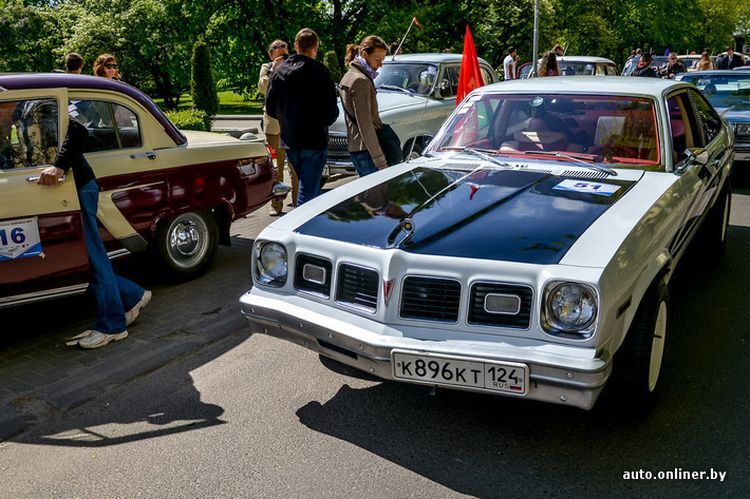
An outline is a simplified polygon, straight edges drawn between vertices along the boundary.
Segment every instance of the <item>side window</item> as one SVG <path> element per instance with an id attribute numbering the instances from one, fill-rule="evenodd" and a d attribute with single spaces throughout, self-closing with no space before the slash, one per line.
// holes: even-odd
<path id="1" fill-rule="evenodd" d="M 615 66 L 607 65 L 606 68 L 606 75 L 611 76 L 616 76 L 618 75 L 617 70 Z"/>
<path id="2" fill-rule="evenodd" d="M 446 98 L 456 96 L 458 89 L 459 74 L 460 66 L 446 66 L 443 71 L 441 82 L 441 96 Z"/>
<path id="3" fill-rule="evenodd" d="M 71 100 L 69 108 L 70 116 L 78 120 L 85 125 L 89 132 L 89 137 L 85 152 L 94 152 L 141 146 L 140 128 L 137 116 L 133 111 L 122 105 L 107 101 L 95 100 Z"/>
<path id="4" fill-rule="evenodd" d="M 58 120 L 58 107 L 55 99 L 31 99 L 24 100 L 0 102 L 0 169 L 8 169 L 39 166 L 52 163 L 56 156 L 59 139 Z"/>
<path id="5" fill-rule="evenodd" d="M 605 69 L 604 65 L 600 64 L 596 64 L 595 69 L 595 75 L 605 75 Z"/>
<path id="6" fill-rule="evenodd" d="M 692 100 L 695 105 L 697 117 L 705 135 L 706 143 L 709 143 L 717 137 L 721 129 L 721 119 L 709 102 L 699 93 L 691 90 L 690 95 Z"/>
<path id="7" fill-rule="evenodd" d="M 686 157 L 685 150 L 690 148 L 703 146 L 703 138 L 692 110 L 692 106 L 686 92 L 673 95 L 668 98 L 668 110 L 669 114 L 672 139 L 673 155 L 675 164 L 682 162 Z"/>
<path id="8" fill-rule="evenodd" d="M 485 85 L 492 83 L 494 81 L 492 76 L 487 68 L 480 66 L 481 74 Z"/>

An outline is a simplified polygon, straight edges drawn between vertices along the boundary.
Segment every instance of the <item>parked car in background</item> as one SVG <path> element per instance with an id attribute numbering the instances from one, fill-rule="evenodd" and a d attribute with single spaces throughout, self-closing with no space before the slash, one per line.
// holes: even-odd
<path id="1" fill-rule="evenodd" d="M 69 115 L 84 124 L 90 133 L 85 154 L 100 184 L 99 215 L 102 235 L 111 258 L 131 252 L 150 250 L 161 259 L 161 267 L 183 277 L 191 277 L 206 269 L 219 243 L 229 244 L 229 226 L 232 220 L 250 213 L 270 200 L 276 183 L 266 146 L 218 134 L 177 130 L 152 101 L 139 90 L 121 82 L 98 77 L 60 74 L 18 74 L 0 76 L 0 257 L 0 308 L 85 291 L 88 284 L 88 261 L 83 239 L 79 201 L 71 172 L 60 185 L 49 187 L 35 183 L 42 169 L 52 163 L 66 133 Z"/>
<path id="2" fill-rule="evenodd" d="M 401 141 L 404 157 L 418 157 L 447 117 L 455 108 L 462 54 L 405 54 L 387 57 L 375 80 L 380 117 L 383 122 L 391 125 Z M 329 129 L 328 152 L 328 173 L 356 174 L 347 147 L 346 128 L 344 118 L 345 114 L 339 101 L 339 118 Z M 496 73 L 486 61 L 479 59 L 480 67 L 485 84 L 497 81 Z"/>
<path id="3" fill-rule="evenodd" d="M 621 73 L 622 76 L 630 76 L 636 68 L 639 62 L 640 58 L 639 56 L 629 58 L 626 62 Z M 661 67 L 668 63 L 668 56 L 658 56 L 654 55 L 652 58 L 652 62 L 651 66 L 658 74 Z"/>
<path id="4" fill-rule="evenodd" d="M 557 58 L 561 76 L 569 76 L 582 75 L 589 76 L 593 75 L 600 76 L 615 76 L 618 74 L 616 64 L 607 58 L 587 56 L 563 56 Z M 527 78 L 531 76 L 532 65 L 530 61 L 520 66 L 519 71 L 519 78 Z M 538 62 L 541 63 L 541 58 Z"/>
<path id="5" fill-rule="evenodd" d="M 241 306 L 252 330 L 280 338 L 384 379 L 537 400 L 590 409 L 607 382 L 615 397 L 631 407 L 647 406 L 657 387 L 666 339 L 670 338 L 670 280 L 689 244 L 697 237 L 707 250 L 706 262 L 720 258 L 725 243 L 730 206 L 731 130 L 693 85 L 651 78 L 579 77 L 511 80 L 474 90 L 447 120 L 420 158 L 370 175 L 324 194 L 267 227 L 254 242 L 251 259 L 253 288 L 241 297 Z"/>
<path id="6" fill-rule="evenodd" d="M 684 64 L 688 72 L 692 72 L 696 70 L 695 65 L 699 62 L 701 58 L 701 54 L 691 54 L 689 55 L 678 55 L 678 59 Z M 715 56 L 710 56 L 711 62 L 715 64 Z"/>
<path id="7" fill-rule="evenodd" d="M 677 76 L 679 80 L 696 85 L 701 92 L 719 113 L 723 115 L 733 128 L 735 139 L 734 148 L 736 161 L 750 161 L 750 71 L 722 70 L 696 72 Z"/>

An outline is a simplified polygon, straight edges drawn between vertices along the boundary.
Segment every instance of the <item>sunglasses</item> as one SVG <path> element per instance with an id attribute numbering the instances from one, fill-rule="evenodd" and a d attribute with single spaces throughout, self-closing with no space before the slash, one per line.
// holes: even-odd
<path id="1" fill-rule="evenodd" d="M 287 45 L 285 44 L 275 44 L 271 46 L 271 49 L 275 50 L 278 49 L 287 48 Z"/>
<path id="2" fill-rule="evenodd" d="M 117 64 L 105 64 L 104 68 L 105 67 L 107 69 L 116 69 L 118 68 Z"/>

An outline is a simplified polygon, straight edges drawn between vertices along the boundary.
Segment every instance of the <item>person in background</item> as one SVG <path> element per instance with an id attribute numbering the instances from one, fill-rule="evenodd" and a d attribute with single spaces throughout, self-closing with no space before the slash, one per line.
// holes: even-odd
<path id="1" fill-rule="evenodd" d="M 328 69 L 316 59 L 320 43 L 318 36 L 312 29 L 302 28 L 295 37 L 295 54 L 289 57 L 274 71 L 266 98 L 266 111 L 270 117 L 280 120 L 281 138 L 287 150 L 287 156 L 299 179 L 299 189 L 297 204 L 301 205 L 321 194 L 322 175 L 327 159 L 328 127 L 335 122 L 339 114 L 336 88 Z"/>
<path id="2" fill-rule="evenodd" d="M 563 57 L 564 53 L 564 49 L 562 45 L 558 44 L 556 44 L 553 48 L 553 50 L 556 56 L 559 57 Z"/>
<path id="3" fill-rule="evenodd" d="M 508 54 L 503 61 L 504 79 L 507 80 L 516 79 L 516 65 L 518 60 L 518 56 L 515 47 L 509 47 Z"/>
<path id="4" fill-rule="evenodd" d="M 345 60 L 348 70 L 341 80 L 339 88 L 347 129 L 348 149 L 351 154 L 352 161 L 359 176 L 362 177 L 388 167 L 387 162 L 378 140 L 377 130 L 384 126 L 380 119 L 374 81 L 387 53 L 387 47 L 384 41 L 376 36 L 368 36 L 358 45 L 348 45 Z"/>
<path id="5" fill-rule="evenodd" d="M 392 42 L 390 45 L 389 51 L 389 55 L 399 55 L 403 53 L 403 47 L 399 47 L 399 42 Z"/>
<path id="6" fill-rule="evenodd" d="M 696 68 L 695 66 L 696 71 L 701 71 L 710 70 L 714 69 L 714 65 L 707 50 L 703 50 L 700 60 L 696 64 Z"/>
<path id="7" fill-rule="evenodd" d="M 739 67 L 744 65 L 744 61 L 743 57 L 739 54 L 735 53 L 731 46 L 726 46 L 727 60 L 727 64 L 726 69 L 734 69 L 735 67 Z"/>
<path id="8" fill-rule="evenodd" d="M 65 139 L 54 161 L 54 165 L 44 169 L 39 176 L 38 184 L 55 188 L 68 170 L 73 171 L 80 204 L 85 244 L 90 264 L 91 276 L 89 287 L 95 299 L 97 311 L 94 328 L 86 331 L 72 338 L 68 345 L 78 345 L 85 349 L 92 349 L 104 346 L 113 341 L 120 341 L 128 336 L 127 326 L 133 323 L 151 299 L 151 293 L 129 280 L 115 274 L 100 235 L 96 217 L 98 203 L 99 189 L 92 169 L 83 154 L 88 136 L 88 129 L 71 117 Z"/>
<path id="9" fill-rule="evenodd" d="M 684 64 L 680 61 L 675 53 L 670 53 L 668 57 L 667 63 L 662 67 L 660 71 L 663 77 L 671 79 L 674 79 L 677 74 L 683 73 L 687 71 Z"/>
<path id="10" fill-rule="evenodd" d="M 268 54 L 271 62 L 262 64 L 258 84 L 258 89 L 265 98 L 274 71 L 288 58 L 288 46 L 283 40 L 275 40 L 269 45 Z M 263 130 L 265 134 L 267 144 L 276 152 L 276 179 L 280 182 L 284 182 L 285 156 L 285 151 L 280 144 L 280 125 L 278 121 L 268 115 L 264 104 L 263 123 Z M 296 205 L 298 190 L 298 179 L 294 169 L 290 167 L 290 175 L 292 190 L 292 203 Z M 271 203 L 270 215 L 275 216 L 281 215 L 283 211 L 283 199 L 273 199 Z"/>
<path id="11" fill-rule="evenodd" d="M 546 53 L 543 57 L 540 64 L 539 72 L 539 76 L 543 77 L 552 76 L 559 76 L 560 72 L 557 60 L 556 52 L 554 50 Z"/>
<path id="12" fill-rule="evenodd" d="M 635 69 L 630 76 L 643 77 L 658 77 L 656 70 L 651 66 L 652 62 L 652 56 L 647 53 L 643 53 L 640 57 L 639 62 Z"/>
<path id="13" fill-rule="evenodd" d="M 65 72 L 71 74 L 81 74 L 84 62 L 83 59 L 79 54 L 72 52 L 67 55 L 65 59 Z"/>
<path id="14" fill-rule="evenodd" d="M 94 63 L 93 68 L 94 75 L 111 79 L 120 80 L 120 74 L 118 70 L 117 62 L 114 56 L 109 54 L 103 54 L 98 56 Z"/>

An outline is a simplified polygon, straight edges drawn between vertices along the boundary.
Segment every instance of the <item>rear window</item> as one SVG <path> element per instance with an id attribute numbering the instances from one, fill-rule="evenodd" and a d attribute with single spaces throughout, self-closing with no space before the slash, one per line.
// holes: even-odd
<path id="1" fill-rule="evenodd" d="M 39 166 L 53 163 L 57 152 L 59 138 L 58 121 L 58 108 L 56 100 L 43 98 L 0 102 L 0 169 L 9 169 Z"/>

